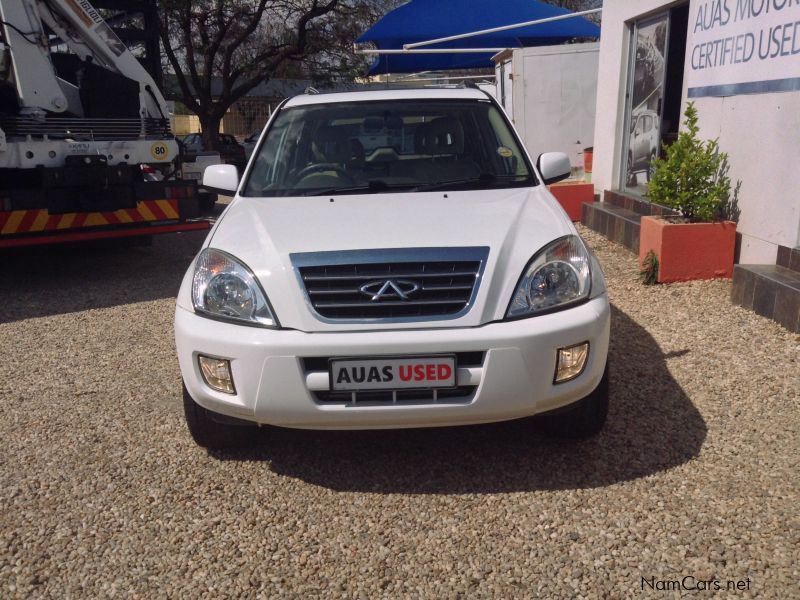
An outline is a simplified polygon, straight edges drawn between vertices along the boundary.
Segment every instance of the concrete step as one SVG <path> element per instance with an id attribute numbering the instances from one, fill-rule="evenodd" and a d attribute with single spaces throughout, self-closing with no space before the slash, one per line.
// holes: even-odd
<path id="1" fill-rule="evenodd" d="M 661 216 L 678 215 L 677 211 L 649 202 L 647 200 L 633 196 L 616 192 L 610 190 L 606 190 L 603 195 L 603 202 L 637 213 L 642 216 L 647 216 L 654 215 Z"/>
<path id="2" fill-rule="evenodd" d="M 800 272 L 778 265 L 734 265 L 731 295 L 732 302 L 777 322 L 792 332 L 800 333 Z"/>
<path id="3" fill-rule="evenodd" d="M 583 204 L 581 218 L 581 223 L 587 227 L 603 235 L 612 241 L 619 243 L 633 252 L 638 253 L 639 249 L 639 235 L 641 214 L 608 202 L 594 202 Z"/>
<path id="4" fill-rule="evenodd" d="M 777 260 L 778 265 L 800 273 L 800 247 L 790 248 L 782 246 L 779 246 Z"/>

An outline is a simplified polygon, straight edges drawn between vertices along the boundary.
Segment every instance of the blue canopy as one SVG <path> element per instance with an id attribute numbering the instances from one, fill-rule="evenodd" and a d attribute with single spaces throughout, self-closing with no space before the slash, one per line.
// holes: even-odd
<path id="1" fill-rule="evenodd" d="M 383 16 L 375 25 L 358 38 L 357 43 L 373 42 L 379 49 L 401 49 L 406 44 L 566 14 L 572 12 L 535 0 L 412 0 Z M 598 38 L 600 34 L 600 27 L 582 17 L 568 19 L 468 38 L 424 48 L 508 48 L 559 44 L 576 37 Z M 495 52 L 476 53 L 379 55 L 370 68 L 369 74 L 398 73 L 411 73 L 432 70 L 447 70 L 492 67 L 491 57 Z"/>

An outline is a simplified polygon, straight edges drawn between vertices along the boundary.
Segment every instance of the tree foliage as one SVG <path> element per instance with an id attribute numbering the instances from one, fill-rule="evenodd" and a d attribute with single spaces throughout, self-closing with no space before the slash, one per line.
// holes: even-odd
<path id="1" fill-rule="evenodd" d="M 602 0 L 544 0 L 546 3 L 563 8 L 567 9 L 574 12 L 578 12 L 602 7 Z M 601 19 L 601 13 L 595 13 L 584 17 L 599 24 Z"/>
<path id="2" fill-rule="evenodd" d="M 220 121 L 231 106 L 258 85 L 276 76 L 319 78 L 351 77 L 365 66 L 351 50 L 356 36 L 372 23 L 383 4 L 374 0 L 160 0 L 160 36 L 169 71 L 175 74 L 180 92 L 180 100 L 199 117 L 208 147 L 216 147 Z"/>
<path id="3" fill-rule="evenodd" d="M 677 210 L 688 220 L 694 222 L 709 222 L 717 219 L 728 218 L 731 213 L 731 181 L 728 175 L 729 166 L 726 153 L 720 151 L 717 140 L 702 141 L 699 136 L 698 113 L 693 103 L 689 103 L 685 111 L 685 128 L 680 132 L 676 141 L 666 149 L 666 158 L 656 158 L 652 165 L 654 172 L 649 183 L 647 196 L 655 203 Z"/>

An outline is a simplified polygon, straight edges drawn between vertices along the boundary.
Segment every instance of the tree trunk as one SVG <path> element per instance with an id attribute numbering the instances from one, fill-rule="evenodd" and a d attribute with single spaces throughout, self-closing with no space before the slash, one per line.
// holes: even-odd
<path id="1" fill-rule="evenodd" d="M 199 116 L 202 135 L 205 149 L 211 151 L 219 149 L 219 131 L 222 119 L 214 114 L 205 114 L 201 113 Z"/>

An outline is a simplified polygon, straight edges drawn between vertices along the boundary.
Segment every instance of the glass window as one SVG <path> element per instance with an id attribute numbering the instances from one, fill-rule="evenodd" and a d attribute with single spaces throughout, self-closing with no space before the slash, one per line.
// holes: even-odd
<path id="1" fill-rule="evenodd" d="M 658 138 L 660 126 L 660 112 L 663 100 L 668 31 L 668 13 L 661 14 L 634 24 L 632 30 L 628 76 L 628 89 L 625 118 L 633 125 L 623 144 L 621 189 L 639 196 L 645 196 L 651 172 L 651 163 L 653 152 L 650 142 L 652 137 Z"/>
<path id="2" fill-rule="evenodd" d="M 272 123 L 244 188 L 244 196 L 279 196 L 339 193 L 379 193 L 385 191 L 421 191 L 427 189 L 483 189 L 489 187 L 515 187 L 535 184 L 530 167 L 519 143 L 503 116 L 491 102 L 475 100 L 407 100 L 403 101 L 367 101 L 293 107 L 282 110 Z"/>

